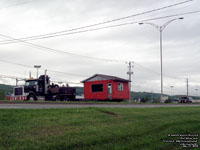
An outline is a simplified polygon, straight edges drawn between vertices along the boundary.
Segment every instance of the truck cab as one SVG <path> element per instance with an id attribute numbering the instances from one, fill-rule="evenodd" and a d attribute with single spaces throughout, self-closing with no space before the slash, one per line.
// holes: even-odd
<path id="1" fill-rule="evenodd" d="M 45 76 L 43 75 L 42 75 L 37 79 L 30 79 L 25 81 L 24 90 L 25 93 L 27 93 L 27 100 L 37 100 L 38 98 L 38 96 L 45 96 L 46 92 L 45 91 L 45 87 L 47 88 L 49 85 L 49 78 L 50 77 L 46 76 L 46 82 L 45 81 Z"/>
<path id="2" fill-rule="evenodd" d="M 187 96 L 182 96 L 179 101 L 179 103 L 192 103 L 192 98 Z"/>

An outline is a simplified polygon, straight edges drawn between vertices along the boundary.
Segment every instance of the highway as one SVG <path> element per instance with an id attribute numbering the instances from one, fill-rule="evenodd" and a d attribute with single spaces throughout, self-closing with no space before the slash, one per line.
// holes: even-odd
<path id="1" fill-rule="evenodd" d="M 20 109 L 42 109 L 59 108 L 81 108 L 96 107 L 113 108 L 148 108 L 165 107 L 199 107 L 200 105 L 200 104 L 109 104 L 111 103 L 107 104 L 103 103 L 104 104 L 90 103 L 67 103 L 63 104 L 49 103 L 13 103 L 0 103 L 0 109 Z"/>

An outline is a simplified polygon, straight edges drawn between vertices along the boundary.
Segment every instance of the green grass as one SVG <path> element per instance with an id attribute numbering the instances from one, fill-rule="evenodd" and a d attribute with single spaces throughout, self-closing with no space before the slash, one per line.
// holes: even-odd
<path id="1" fill-rule="evenodd" d="M 175 108 L 138 108 L 130 109 L 108 108 L 96 108 L 52 109 L 31 109 L 27 110 L 23 109 L 0 109 L 0 150 L 69 150 L 73 149 L 80 150 L 111 150 L 113 149 L 117 150 L 121 149 L 130 150 L 182 150 L 182 148 L 176 144 L 169 144 L 162 142 L 163 139 L 167 139 L 169 134 L 187 134 L 191 133 L 200 134 L 200 107 L 177 107 Z"/>

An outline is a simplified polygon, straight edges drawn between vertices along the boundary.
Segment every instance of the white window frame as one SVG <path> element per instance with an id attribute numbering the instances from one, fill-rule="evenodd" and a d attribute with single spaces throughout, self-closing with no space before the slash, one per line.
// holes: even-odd
<path id="1" fill-rule="evenodd" d="M 117 87 L 118 91 L 123 91 L 124 87 L 123 89 L 123 83 L 119 82 L 118 81 Z"/>

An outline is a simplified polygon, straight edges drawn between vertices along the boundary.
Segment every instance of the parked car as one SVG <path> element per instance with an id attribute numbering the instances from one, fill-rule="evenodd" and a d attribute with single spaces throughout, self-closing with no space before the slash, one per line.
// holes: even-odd
<path id="1" fill-rule="evenodd" d="M 180 100 L 178 98 L 174 98 L 172 101 L 172 103 L 178 103 Z"/>
<path id="2" fill-rule="evenodd" d="M 179 101 L 179 103 L 192 103 L 192 98 L 187 96 L 182 96 Z"/>

